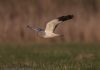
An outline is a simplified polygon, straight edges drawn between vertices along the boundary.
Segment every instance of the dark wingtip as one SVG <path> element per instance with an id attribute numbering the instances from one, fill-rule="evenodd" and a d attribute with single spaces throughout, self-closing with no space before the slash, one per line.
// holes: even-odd
<path id="1" fill-rule="evenodd" d="M 71 19 L 75 16 L 73 15 L 68 15 L 65 17 L 69 17 L 67 18 Z"/>
<path id="2" fill-rule="evenodd" d="M 72 19 L 74 16 L 75 15 L 68 15 L 66 16 L 62 16 L 58 18 L 60 22 L 61 21 L 64 21 Z"/>

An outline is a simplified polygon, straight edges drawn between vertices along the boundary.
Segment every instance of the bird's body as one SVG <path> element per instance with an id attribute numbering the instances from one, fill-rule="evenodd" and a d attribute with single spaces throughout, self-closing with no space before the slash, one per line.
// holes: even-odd
<path id="1" fill-rule="evenodd" d="M 51 21 L 47 23 L 45 30 L 44 30 L 40 28 L 32 29 L 34 28 L 32 28 L 28 25 L 29 28 L 38 32 L 40 35 L 41 36 L 44 38 L 50 38 L 58 36 L 60 36 L 60 34 L 55 34 L 54 31 L 58 25 L 59 24 L 65 21 L 73 18 L 73 15 L 69 15 L 65 16 L 62 16 L 52 20 Z"/>
<path id="2" fill-rule="evenodd" d="M 50 38 L 58 36 L 61 36 L 58 34 L 53 33 L 45 32 L 45 35 L 42 37 L 46 38 Z"/>

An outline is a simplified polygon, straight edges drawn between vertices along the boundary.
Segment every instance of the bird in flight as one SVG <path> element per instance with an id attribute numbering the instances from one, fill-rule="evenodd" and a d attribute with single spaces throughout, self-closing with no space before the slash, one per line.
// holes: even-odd
<path id="1" fill-rule="evenodd" d="M 73 18 L 73 15 L 68 15 L 66 16 L 62 16 L 52 20 L 47 23 L 46 26 L 45 30 L 40 28 L 35 28 L 35 29 L 28 25 L 27 26 L 29 29 L 34 30 L 39 33 L 40 36 L 44 38 L 51 38 L 59 36 L 62 36 L 59 34 L 54 33 L 54 32 L 58 25 L 67 20 L 69 20 Z"/>

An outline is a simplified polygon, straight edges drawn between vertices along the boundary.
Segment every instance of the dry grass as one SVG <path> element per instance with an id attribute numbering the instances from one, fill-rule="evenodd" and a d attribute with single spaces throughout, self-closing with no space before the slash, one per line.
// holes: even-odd
<path id="1" fill-rule="evenodd" d="M 38 42 L 45 42 L 50 41 L 48 42 L 57 41 L 75 42 L 83 41 L 88 42 L 96 41 L 100 41 L 100 28 L 99 19 L 100 15 L 99 11 L 100 4 L 99 0 L 41 0 L 8 0 L 0 0 L 0 41 L 3 42 L 20 42 L 24 41 L 33 42 L 31 41 Z M 64 38 L 45 40 L 38 37 L 37 33 L 33 32 L 26 28 L 26 25 L 29 24 L 33 26 L 34 27 L 38 27 L 38 26 L 43 28 L 45 27 L 45 23 L 53 19 L 63 15 L 67 15 L 68 14 L 74 14 L 74 19 L 70 21 L 65 22 L 63 25 L 60 26 L 63 28 L 58 27 L 57 31 L 56 32 L 64 34 Z"/>

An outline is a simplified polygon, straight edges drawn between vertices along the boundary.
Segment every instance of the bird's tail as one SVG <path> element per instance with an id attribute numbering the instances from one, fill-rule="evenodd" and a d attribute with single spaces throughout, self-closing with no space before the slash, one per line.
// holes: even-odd
<path id="1" fill-rule="evenodd" d="M 74 16 L 72 15 L 66 15 L 68 16 L 64 16 L 58 17 L 59 21 L 64 21 L 72 19 Z"/>

